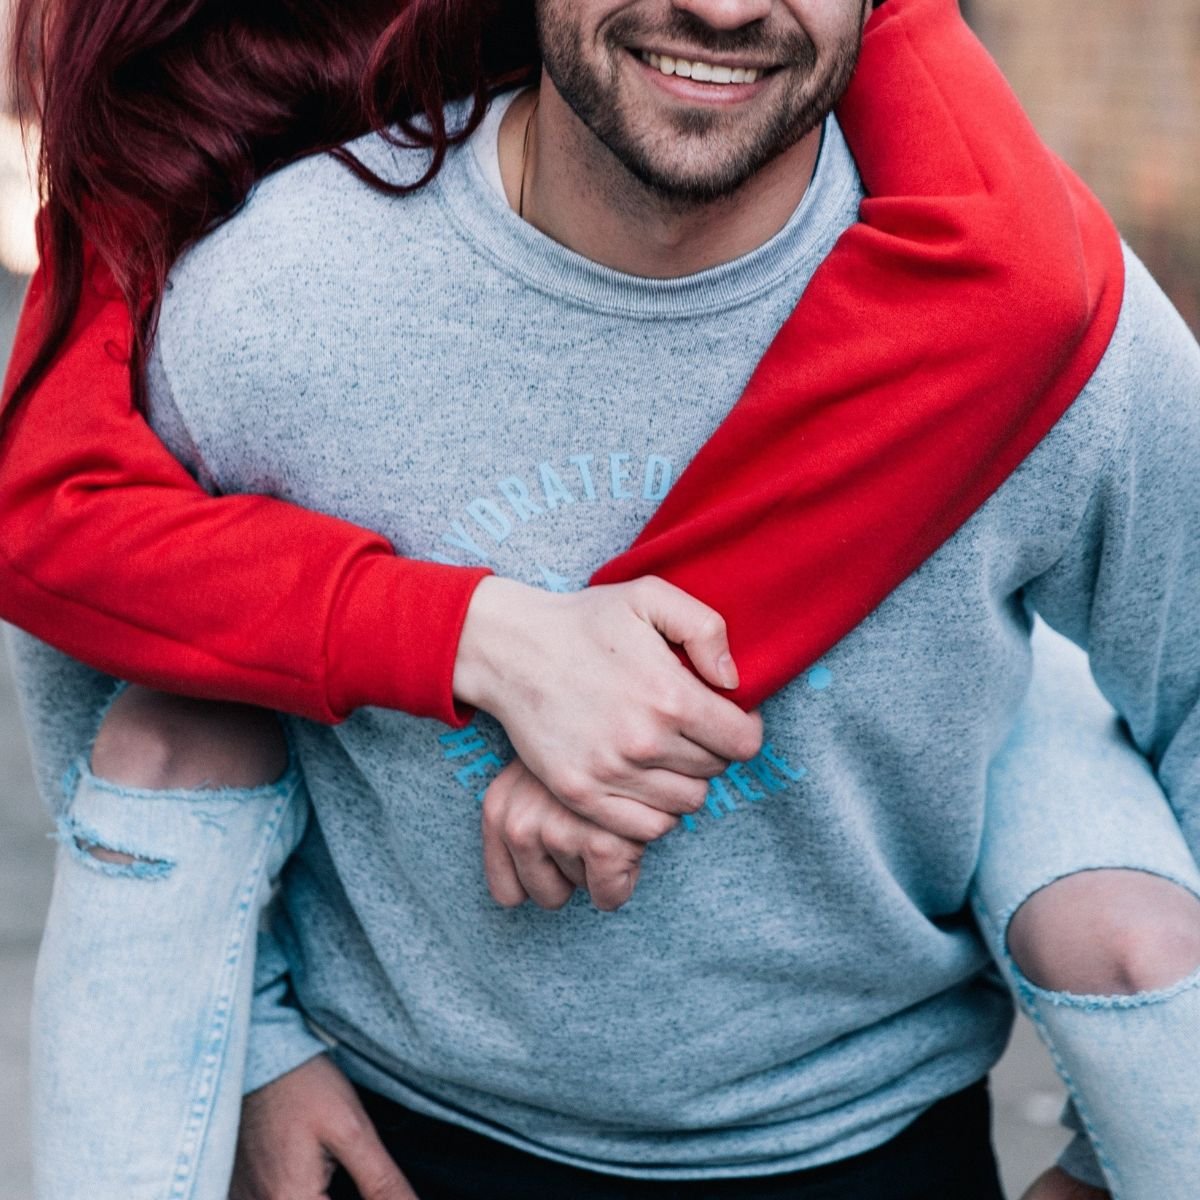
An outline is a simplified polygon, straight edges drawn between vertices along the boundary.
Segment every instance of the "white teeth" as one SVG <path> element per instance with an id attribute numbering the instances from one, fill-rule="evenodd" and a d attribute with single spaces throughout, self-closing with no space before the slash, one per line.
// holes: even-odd
<path id="1" fill-rule="evenodd" d="M 719 84 L 755 83 L 761 74 L 759 69 L 747 68 L 734 68 L 643 51 L 640 56 L 650 65 L 665 75 L 671 75 Z"/>

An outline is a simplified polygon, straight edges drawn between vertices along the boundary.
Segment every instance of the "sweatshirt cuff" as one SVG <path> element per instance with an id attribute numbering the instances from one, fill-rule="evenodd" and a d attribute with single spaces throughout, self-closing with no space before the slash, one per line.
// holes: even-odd
<path id="1" fill-rule="evenodd" d="M 346 575 L 331 616 L 326 651 L 329 707 L 339 721 L 361 706 L 375 706 L 439 720 L 453 727 L 462 727 L 471 719 L 472 711 L 454 701 L 453 676 L 459 642 L 471 598 L 480 581 L 492 573 L 489 569 L 453 566 L 374 553 L 355 562 Z"/>
<path id="2" fill-rule="evenodd" d="M 255 990 L 251 1008 L 245 1071 L 242 1092 L 248 1094 L 272 1082 L 329 1049 L 329 1045 L 309 1028 L 292 992 L 285 955 L 271 933 L 259 932 L 255 969 Z"/>

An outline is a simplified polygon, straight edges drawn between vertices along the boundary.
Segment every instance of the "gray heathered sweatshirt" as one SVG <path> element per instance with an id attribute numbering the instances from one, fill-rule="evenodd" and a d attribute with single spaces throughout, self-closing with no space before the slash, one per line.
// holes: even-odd
<path id="1" fill-rule="evenodd" d="M 847 1156 L 887 1140 L 925 1106 L 980 1077 L 1001 1053 L 1012 1015 L 964 907 L 979 843 L 987 762 L 1003 739 L 1028 680 L 1031 609 L 1090 650 L 1097 679 L 1156 766 L 1196 844 L 1200 673 L 1200 411 L 1200 351 L 1145 272 L 1131 257 L 1125 308 L 1110 350 L 1084 394 L 998 494 L 823 661 L 766 703 L 763 754 L 712 783 L 707 810 L 649 849 L 636 897 L 616 915 L 597 913 L 580 894 L 561 912 L 498 909 L 483 883 L 478 797 L 510 752 L 499 726 L 484 715 L 462 732 L 393 712 L 365 709 L 337 728 L 292 724 L 318 817 L 290 868 L 281 936 L 303 1012 L 339 1042 L 338 1059 L 357 1079 L 418 1109 L 579 1165 L 630 1175 L 681 1177 L 779 1172 Z M 689 278 L 661 282 L 625 276 L 578 257 L 520 221 L 494 192 L 469 149 L 453 152 L 436 183 L 404 200 L 373 192 L 328 158 L 309 159 L 265 181 L 239 216 L 207 239 L 175 270 L 151 372 L 152 414 L 166 442 L 212 488 L 270 493 L 382 530 L 404 554 L 492 566 L 500 573 L 553 589 L 574 588 L 632 540 L 681 470 L 720 422 L 836 236 L 854 219 L 861 184 L 832 121 L 811 190 L 784 231 L 745 258 Z M 44 655 L 27 682 L 35 723 L 62 728 L 67 693 L 89 711 L 88 676 Z M 284 1019 L 258 1033 L 258 1083 L 311 1054 L 312 1037 Z M 425 158 L 366 139 L 356 149 L 387 177 L 413 179 Z"/>

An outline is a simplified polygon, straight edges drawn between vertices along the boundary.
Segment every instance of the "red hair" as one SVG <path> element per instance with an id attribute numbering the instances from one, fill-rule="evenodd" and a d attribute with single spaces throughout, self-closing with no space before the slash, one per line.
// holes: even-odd
<path id="1" fill-rule="evenodd" d="M 39 172 L 45 205 L 39 221 L 39 250 L 48 274 L 49 302 L 39 350 L 14 391 L 13 402 L 35 385 L 62 346 L 78 309 L 86 272 L 84 246 L 92 247 L 116 280 L 136 320 L 132 364 L 137 384 L 169 269 L 183 250 L 237 210 L 255 183 L 270 171 L 307 154 L 331 149 L 372 186 L 389 187 L 338 146 L 363 132 L 399 127 L 386 136 L 432 149 L 431 165 L 420 187 L 438 172 L 449 148 L 477 127 L 493 90 L 534 76 L 539 61 L 530 0 L 152 0 L 16 0 L 12 70 L 22 117 L 40 119 L 42 136 Z M 449 100 L 473 99 L 466 127 L 448 132 L 442 110 Z"/>

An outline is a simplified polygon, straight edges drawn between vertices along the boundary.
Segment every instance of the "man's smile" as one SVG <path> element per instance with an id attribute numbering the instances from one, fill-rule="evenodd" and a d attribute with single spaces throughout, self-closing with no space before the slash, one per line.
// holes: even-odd
<path id="1" fill-rule="evenodd" d="M 651 83 L 677 100 L 692 104 L 722 106 L 741 103 L 759 95 L 777 69 L 743 61 L 737 62 L 725 56 L 687 56 L 643 49 L 630 49 L 630 57 Z"/>
<path id="2" fill-rule="evenodd" d="M 666 76 L 677 76 L 720 85 L 754 83 L 771 68 L 743 65 L 731 65 L 714 61 L 657 53 L 653 51 L 643 50 L 639 52 L 642 60 Z"/>

